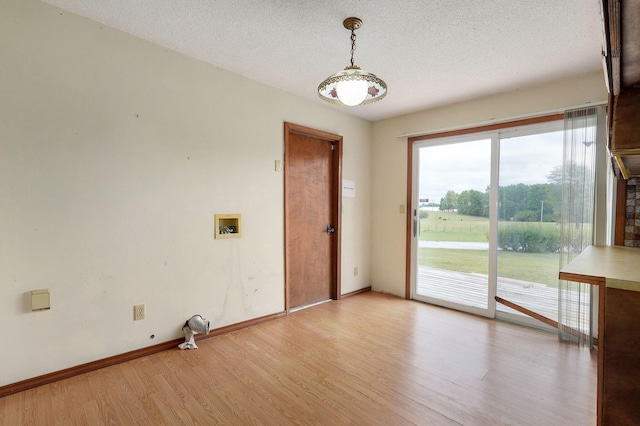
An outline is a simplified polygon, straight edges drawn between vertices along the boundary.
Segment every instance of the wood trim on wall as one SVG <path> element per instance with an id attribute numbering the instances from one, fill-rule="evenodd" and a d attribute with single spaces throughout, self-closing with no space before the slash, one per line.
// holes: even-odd
<path id="1" fill-rule="evenodd" d="M 564 119 L 564 114 L 560 113 L 546 115 L 504 122 L 455 130 L 415 136 L 408 138 L 407 149 L 407 191 L 406 224 L 406 253 L 405 282 L 405 298 L 409 300 L 411 293 L 411 244 L 412 222 L 412 212 L 414 208 L 412 204 L 413 166 L 413 145 L 417 142 L 441 138 L 493 131 L 520 126 L 524 126 L 555 121 L 559 121 Z"/>
<path id="2" fill-rule="evenodd" d="M 489 132 L 502 129 L 548 122 L 553 121 L 564 120 L 564 114 L 558 113 L 547 115 L 498 123 L 474 127 L 435 133 L 416 136 L 408 138 L 411 143 L 414 142 L 440 138 L 465 135 L 475 133 Z"/>
<path id="3" fill-rule="evenodd" d="M 177 345 L 185 341 L 183 338 L 173 340 L 106 358 L 87 363 L 28 379 L 0 387 L 0 398 L 47 384 L 117 364 L 157 353 L 171 349 L 178 350 Z M 202 340 L 232 332 L 244 328 L 282 317 L 286 315 L 286 311 L 282 311 L 276 313 L 222 327 L 210 331 L 209 335 L 196 335 L 196 341 Z"/>
<path id="4" fill-rule="evenodd" d="M 371 286 L 370 286 L 357 290 L 341 295 L 341 299 L 343 299 L 361 294 L 372 291 L 371 290 Z"/>
<path id="5" fill-rule="evenodd" d="M 614 245 L 624 246 L 625 233 L 626 213 L 627 184 L 627 181 L 622 179 L 617 181 L 616 190 L 615 219 Z"/>
<path id="6" fill-rule="evenodd" d="M 411 299 L 411 263 L 412 249 L 411 244 L 412 240 L 411 236 L 412 232 L 412 212 L 413 208 L 412 203 L 413 161 L 413 143 L 410 137 L 407 147 L 407 184 L 406 219 L 406 248 L 405 246 L 406 254 L 405 277 L 405 299 Z"/>
<path id="7" fill-rule="evenodd" d="M 335 143 L 337 155 L 334 159 L 334 180 L 337 186 L 336 191 L 336 206 L 335 219 L 337 232 L 336 233 L 336 241 L 335 248 L 336 252 L 335 267 L 336 268 L 335 275 L 336 285 L 334 291 L 334 299 L 339 301 L 342 297 L 341 291 L 341 258 L 342 236 L 342 213 L 343 209 L 342 204 L 342 190 L 343 186 L 342 181 L 343 145 L 343 137 L 339 136 Z"/>

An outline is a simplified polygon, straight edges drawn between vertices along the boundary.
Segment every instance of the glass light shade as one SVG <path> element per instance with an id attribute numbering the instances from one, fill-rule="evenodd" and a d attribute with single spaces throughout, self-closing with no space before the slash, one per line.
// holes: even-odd
<path id="1" fill-rule="evenodd" d="M 361 104 L 367 96 L 368 84 L 365 80 L 344 80 L 338 82 L 336 86 L 336 90 L 338 98 L 342 103 L 348 106 L 355 106 Z"/>
<path id="2" fill-rule="evenodd" d="M 353 106 L 371 103 L 381 99 L 386 95 L 387 89 L 386 83 L 374 75 L 363 70 L 356 66 L 348 66 L 343 70 L 325 79 L 318 87 L 318 92 L 320 97 L 325 100 L 332 103 Z M 364 88 L 364 97 L 360 91 L 358 95 L 352 95 L 352 89 L 348 88 L 351 83 L 356 83 L 356 87 Z"/>

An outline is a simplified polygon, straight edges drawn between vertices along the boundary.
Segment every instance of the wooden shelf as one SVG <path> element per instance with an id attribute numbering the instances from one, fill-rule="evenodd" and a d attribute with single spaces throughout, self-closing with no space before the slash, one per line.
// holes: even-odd
<path id="1" fill-rule="evenodd" d="M 622 283 L 636 283 L 635 288 L 625 288 L 629 290 L 640 291 L 640 261 L 640 249 L 636 248 L 616 246 L 589 246 L 572 261 L 560 270 L 559 279 L 596 284 L 602 283 L 608 287 L 617 287 Z"/>

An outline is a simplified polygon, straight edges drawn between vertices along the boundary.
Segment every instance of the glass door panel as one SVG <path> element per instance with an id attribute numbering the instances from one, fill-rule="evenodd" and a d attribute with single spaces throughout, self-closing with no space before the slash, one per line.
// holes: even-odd
<path id="1" fill-rule="evenodd" d="M 558 322 L 558 276 L 561 249 L 560 234 L 564 137 L 562 120 L 454 138 L 446 138 L 413 144 L 412 188 L 413 206 L 419 207 L 412 209 L 411 298 L 490 317 L 496 316 L 511 321 L 542 328 L 548 327 L 539 316 Z"/>
<path id="2" fill-rule="evenodd" d="M 558 319 L 558 282 L 560 239 L 561 187 L 563 152 L 563 132 L 551 132 L 509 137 L 501 134 L 500 143 L 498 211 L 497 296 L 503 299 L 555 321 Z M 539 326 L 540 322 L 532 322 L 530 317 L 499 303 L 496 305 L 497 315 L 506 314 L 511 320 Z"/>
<path id="3" fill-rule="evenodd" d="M 413 297 L 419 300 L 476 313 L 486 314 L 488 308 L 489 222 L 489 194 L 491 170 L 491 139 L 476 139 L 440 145 L 422 145 L 417 150 L 418 180 L 417 197 L 419 201 L 417 215 L 417 246 L 415 263 L 417 267 L 414 278 Z"/>

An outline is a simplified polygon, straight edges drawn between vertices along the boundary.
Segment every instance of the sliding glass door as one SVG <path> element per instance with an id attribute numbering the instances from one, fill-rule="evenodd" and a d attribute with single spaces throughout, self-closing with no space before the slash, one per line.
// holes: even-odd
<path id="1" fill-rule="evenodd" d="M 545 319 L 549 323 L 558 321 L 558 285 L 562 191 L 561 187 L 562 179 L 563 143 L 562 121 L 554 124 L 528 129 L 500 132 L 499 183 L 498 192 L 497 291 L 496 316 L 536 326 L 543 326 Z M 513 304 L 532 312 L 531 316 L 510 308 L 508 304 Z"/>
<path id="2" fill-rule="evenodd" d="M 562 120 L 461 137 L 430 140 L 413 144 L 413 205 L 418 207 L 413 211 L 412 266 L 411 298 L 490 317 L 498 316 L 530 325 L 546 327 L 540 318 L 557 321 L 560 217 L 563 146 Z M 520 309 L 511 309 L 514 304 Z"/>
<path id="3" fill-rule="evenodd" d="M 450 139 L 442 143 L 427 143 L 416 147 L 417 181 L 417 202 L 418 208 L 416 222 L 416 274 L 414 298 L 487 316 L 489 304 L 489 215 L 492 139 L 484 137 Z"/>

